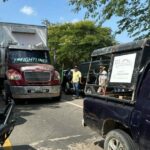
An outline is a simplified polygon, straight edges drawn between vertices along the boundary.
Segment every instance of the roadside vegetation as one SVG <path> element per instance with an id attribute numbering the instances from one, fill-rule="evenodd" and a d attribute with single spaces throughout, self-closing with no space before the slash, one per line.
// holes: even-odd
<path id="1" fill-rule="evenodd" d="M 121 34 L 123 31 L 127 31 L 130 37 L 135 37 L 133 38 L 138 39 L 150 37 L 150 1 L 148 0 L 101 0 L 69 0 L 69 4 L 74 6 L 74 10 L 75 12 L 79 12 L 82 9 L 86 9 L 85 18 L 94 18 L 96 22 L 98 22 L 101 24 L 106 21 L 112 19 L 114 18 L 112 17 L 117 17 L 118 21 L 117 23 L 118 25 L 118 30 L 115 32 Z"/>
<path id="2" fill-rule="evenodd" d="M 113 45 L 116 43 L 115 39 L 112 34 L 111 29 L 109 28 L 102 27 L 98 25 L 91 21 L 79 21 L 81 22 L 74 23 L 54 24 L 49 23 L 47 24 L 48 28 L 48 40 L 49 48 L 51 49 L 50 56 L 51 54 L 51 59 L 56 66 L 65 68 L 71 67 L 76 64 L 77 65 L 82 62 L 89 61 L 90 59 L 91 52 L 95 49 Z"/>

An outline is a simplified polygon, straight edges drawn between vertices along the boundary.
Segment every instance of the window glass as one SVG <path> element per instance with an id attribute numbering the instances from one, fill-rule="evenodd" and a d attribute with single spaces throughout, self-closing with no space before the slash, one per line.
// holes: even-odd
<path id="1" fill-rule="evenodd" d="M 13 64 L 24 63 L 36 63 L 45 64 L 49 64 L 50 62 L 49 55 L 48 51 L 40 50 L 41 51 L 31 50 L 33 51 L 27 50 L 10 50 L 8 56 L 8 61 Z"/>

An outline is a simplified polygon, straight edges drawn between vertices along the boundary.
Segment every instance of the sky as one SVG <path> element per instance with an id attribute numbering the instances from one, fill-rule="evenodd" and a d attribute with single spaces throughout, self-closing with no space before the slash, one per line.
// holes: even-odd
<path id="1" fill-rule="evenodd" d="M 84 20 L 84 16 L 85 10 L 82 10 L 78 13 L 74 13 L 72 10 L 73 8 L 74 7 L 69 5 L 68 0 L 9 0 L 4 3 L 2 0 L 0 2 L 0 22 L 7 22 L 20 23 L 27 24 L 40 25 L 42 24 L 42 20 L 46 19 L 53 23 L 61 23 L 70 22 L 74 23 L 81 20 Z M 126 32 L 125 32 L 118 35 L 116 36 L 116 40 L 121 43 L 124 43 L 133 41 L 133 39 L 128 36 Z M 114 33 L 117 29 L 117 23 L 116 25 L 117 20 L 114 16 L 112 19 L 108 21 L 103 24 L 104 27 L 110 27 Z"/>

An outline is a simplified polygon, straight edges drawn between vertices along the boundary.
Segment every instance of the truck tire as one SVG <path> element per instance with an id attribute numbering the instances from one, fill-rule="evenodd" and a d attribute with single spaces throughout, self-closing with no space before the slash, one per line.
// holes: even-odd
<path id="1" fill-rule="evenodd" d="M 61 95 L 52 99 L 56 100 L 54 101 L 60 101 L 61 99 Z"/>
<path id="2" fill-rule="evenodd" d="M 106 138 L 104 144 L 104 150 L 115 150 L 117 149 L 120 150 L 118 149 L 122 150 L 120 149 L 127 150 L 136 150 L 135 145 L 133 141 L 129 135 L 123 131 L 119 129 L 115 129 L 117 130 L 110 131 L 106 136 Z"/>

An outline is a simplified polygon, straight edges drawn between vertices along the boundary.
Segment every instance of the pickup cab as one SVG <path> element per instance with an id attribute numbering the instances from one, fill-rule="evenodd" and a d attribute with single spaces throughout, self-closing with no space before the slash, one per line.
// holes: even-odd
<path id="1" fill-rule="evenodd" d="M 84 100 L 83 119 L 83 124 L 98 132 L 104 139 L 104 150 L 150 150 L 150 40 L 145 38 L 144 40 L 136 41 L 125 44 L 117 45 L 109 47 L 98 49 L 93 51 L 92 56 L 91 62 L 89 67 L 88 78 L 85 89 L 86 96 Z M 104 66 L 107 73 L 107 79 L 105 87 L 105 93 L 98 92 L 98 88 L 102 85 L 98 85 L 97 82 L 90 82 L 90 78 L 94 75 L 90 73 L 95 69 L 92 65 L 92 61 L 99 60 L 99 65 Z M 97 74 L 101 75 L 100 74 L 97 70 Z"/>

